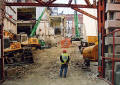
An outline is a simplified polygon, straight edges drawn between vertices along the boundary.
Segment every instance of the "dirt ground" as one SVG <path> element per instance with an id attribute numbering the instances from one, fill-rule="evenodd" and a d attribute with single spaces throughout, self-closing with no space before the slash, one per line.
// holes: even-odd
<path id="1" fill-rule="evenodd" d="M 35 62 L 34 64 L 28 65 L 29 69 L 30 70 L 26 70 L 26 72 L 21 78 L 13 79 L 8 79 L 1 85 L 108 85 L 107 83 L 100 79 L 96 77 L 97 75 L 97 63 L 95 62 L 91 63 L 91 71 L 86 71 L 82 69 L 81 70 L 81 65 L 83 61 L 82 56 L 79 52 L 78 47 L 76 46 L 72 46 L 69 48 L 67 48 L 67 50 L 70 56 L 70 61 L 69 65 L 67 78 L 60 78 L 59 76 L 59 72 L 60 64 L 59 57 L 63 49 L 64 48 L 57 47 L 53 47 L 49 49 L 40 50 L 36 50 L 34 53 L 34 58 Z"/>

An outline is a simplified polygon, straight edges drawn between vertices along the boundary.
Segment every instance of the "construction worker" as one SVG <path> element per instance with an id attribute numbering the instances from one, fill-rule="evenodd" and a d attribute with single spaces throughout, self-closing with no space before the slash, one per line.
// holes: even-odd
<path id="1" fill-rule="evenodd" d="M 60 57 L 61 64 L 60 73 L 60 77 L 62 77 L 63 69 L 64 71 L 64 78 L 66 78 L 66 76 L 68 68 L 68 64 L 70 59 L 68 54 L 66 50 L 63 50 L 63 52 Z"/>

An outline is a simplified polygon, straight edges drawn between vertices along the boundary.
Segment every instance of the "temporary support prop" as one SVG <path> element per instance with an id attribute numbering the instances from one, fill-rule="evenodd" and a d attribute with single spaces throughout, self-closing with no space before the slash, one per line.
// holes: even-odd
<path id="1" fill-rule="evenodd" d="M 4 63 L 3 50 L 3 21 L 4 17 L 5 13 L 4 15 L 5 11 L 4 13 L 5 9 L 4 11 L 5 7 L 4 0 L 0 0 L 0 13 L 1 11 L 0 16 L 0 84 L 4 79 Z"/>

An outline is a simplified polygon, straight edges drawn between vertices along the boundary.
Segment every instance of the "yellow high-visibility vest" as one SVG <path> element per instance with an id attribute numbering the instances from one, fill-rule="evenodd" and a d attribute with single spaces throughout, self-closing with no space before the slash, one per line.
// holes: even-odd
<path id="1" fill-rule="evenodd" d="M 68 58 L 68 54 L 67 53 L 63 53 L 62 56 L 62 60 L 65 62 L 61 62 L 61 64 L 65 64 L 67 62 Z"/>

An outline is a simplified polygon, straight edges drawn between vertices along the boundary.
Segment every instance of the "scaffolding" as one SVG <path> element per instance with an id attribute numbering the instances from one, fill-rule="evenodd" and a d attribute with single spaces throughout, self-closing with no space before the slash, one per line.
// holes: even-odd
<path id="1" fill-rule="evenodd" d="M 119 77 L 119 71 L 116 71 L 115 63 L 116 64 L 118 62 L 120 62 L 120 60 L 119 55 L 116 55 L 116 46 L 115 48 L 116 43 L 120 43 L 117 41 L 116 40 L 116 34 L 114 34 L 120 31 L 120 29 L 115 29 L 110 32 L 109 30 L 108 34 L 105 28 L 105 24 L 106 14 L 105 12 L 106 8 L 106 0 L 99 0 L 98 5 L 98 39 L 99 43 L 98 44 L 99 49 L 98 56 L 99 54 L 98 65 L 99 77 L 102 78 L 104 78 L 105 81 L 109 82 L 110 85 L 118 85 L 119 81 L 118 78 L 119 80 L 118 75 Z M 113 54 L 109 55 L 109 51 L 113 52 L 111 53 Z M 108 41 L 107 40 L 107 38 L 111 38 Z M 110 43 L 111 44 L 106 44 L 107 42 Z"/>

